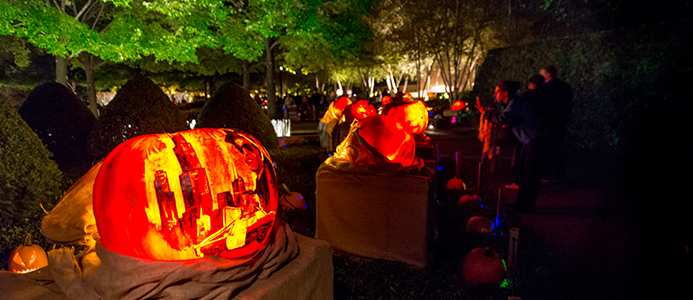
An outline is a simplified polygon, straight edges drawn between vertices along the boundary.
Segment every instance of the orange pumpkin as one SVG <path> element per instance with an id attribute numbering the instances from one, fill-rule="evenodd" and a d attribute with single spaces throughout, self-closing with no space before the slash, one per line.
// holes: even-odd
<path id="1" fill-rule="evenodd" d="M 144 135 L 125 141 L 113 150 L 104 161 L 94 183 L 93 200 L 93 211 L 101 238 L 99 242 L 108 250 L 133 257 L 160 260 L 185 260 L 217 255 L 228 259 L 251 255 L 264 248 L 275 219 L 278 202 L 278 191 L 275 172 L 268 153 L 258 140 L 246 133 L 229 129 L 213 129 L 208 128 L 171 133 Z"/>
<path id="2" fill-rule="evenodd" d="M 381 115 L 377 115 L 364 119 L 359 123 L 358 134 L 365 142 L 376 150 L 392 163 L 399 163 L 406 167 L 414 164 L 416 159 L 415 152 L 415 141 L 411 134 L 405 131 L 401 124 L 391 117 Z M 357 161 L 357 159 L 352 159 L 352 161 Z"/>
<path id="3" fill-rule="evenodd" d="M 475 195 L 465 195 L 459 198 L 458 205 L 465 213 L 473 214 L 478 212 L 481 211 L 482 207 L 481 199 L 479 196 Z"/>
<path id="4" fill-rule="evenodd" d="M 460 100 L 454 102 L 451 108 L 452 111 L 459 111 L 465 108 L 467 103 Z"/>
<path id="5" fill-rule="evenodd" d="M 358 120 L 362 120 L 370 116 L 376 115 L 377 113 L 373 105 L 371 105 L 368 101 L 364 100 L 360 100 L 350 105 L 351 114 L 354 118 Z"/>
<path id="6" fill-rule="evenodd" d="M 466 186 L 464 182 L 460 179 L 456 177 L 455 177 L 451 179 L 446 183 L 446 189 L 449 190 L 459 191 L 466 190 Z"/>
<path id="7" fill-rule="evenodd" d="M 383 107 L 384 106 L 388 104 L 393 102 L 392 97 L 390 96 L 384 96 L 381 101 Z"/>
<path id="8" fill-rule="evenodd" d="M 505 267 L 501 255 L 498 253 L 493 251 L 489 248 L 476 248 L 468 253 L 463 260 L 462 273 L 463 280 L 468 283 L 478 285 L 488 285 L 497 287 L 501 285 L 505 279 L 506 273 Z"/>
<path id="9" fill-rule="evenodd" d="M 288 188 L 285 184 L 282 184 L 282 190 L 283 194 L 279 198 L 279 206 L 285 209 L 295 209 L 301 211 L 307 208 L 306 204 L 305 199 L 300 193 L 291 191 Z"/>
<path id="10" fill-rule="evenodd" d="M 48 265 L 48 262 L 46 253 L 40 246 L 31 244 L 31 234 L 28 234 L 23 244 L 17 247 L 11 254 L 8 266 L 8 270 L 14 273 L 25 274 L 39 269 Z"/>
<path id="11" fill-rule="evenodd" d="M 334 108 L 340 112 L 340 114 L 343 112 L 346 107 L 352 104 L 352 100 L 347 97 L 340 97 L 339 99 L 335 101 Z"/>
<path id="12" fill-rule="evenodd" d="M 420 134 L 424 132 L 428 125 L 428 112 L 425 103 L 420 100 L 419 101 L 407 102 L 401 104 L 397 104 L 387 111 L 387 115 L 396 119 L 401 123 L 406 131 L 412 134 Z"/>
<path id="13" fill-rule="evenodd" d="M 465 229 L 466 232 L 474 234 L 485 235 L 491 234 L 493 227 L 493 222 L 489 218 L 482 216 L 475 216 L 470 218 L 467 223 Z"/>
<path id="14" fill-rule="evenodd" d="M 409 93 L 408 92 L 403 96 L 403 100 L 405 101 L 409 101 L 413 100 L 413 96 Z"/>

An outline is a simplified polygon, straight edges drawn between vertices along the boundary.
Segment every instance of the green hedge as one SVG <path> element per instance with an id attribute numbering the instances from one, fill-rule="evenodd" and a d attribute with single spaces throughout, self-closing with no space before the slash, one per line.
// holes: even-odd
<path id="1" fill-rule="evenodd" d="M 207 101 L 197 117 L 196 128 L 223 128 L 238 129 L 249 133 L 259 140 L 267 150 L 272 150 L 278 148 L 278 138 L 269 118 L 259 105 L 250 97 L 249 93 L 236 83 L 229 81 L 216 90 L 212 97 Z"/>
<path id="2" fill-rule="evenodd" d="M 19 115 L 16 107 L 10 104 L 8 99 L 0 95 L 0 246 L 0 268 L 6 268 L 9 256 L 14 248 L 22 243 L 27 233 L 31 233 L 35 243 L 41 245 L 45 250 L 49 250 L 48 245 L 40 234 L 41 221 L 44 215 L 41 205 L 49 212 L 57 203 L 64 190 L 62 186 L 62 175 L 56 163 L 50 158 L 51 154 L 44 146 L 38 137 Z"/>
<path id="3" fill-rule="evenodd" d="M 186 115 L 182 114 L 178 108 L 151 79 L 141 75 L 137 75 L 126 82 L 113 99 L 104 109 L 95 128 L 91 133 L 88 139 L 88 146 L 95 160 L 99 160 L 105 157 L 119 144 L 131 138 L 142 135 L 158 133 L 182 131 L 189 129 L 186 120 Z"/>
<path id="4" fill-rule="evenodd" d="M 483 102 L 489 103 L 493 101 L 493 90 L 498 80 L 515 80 L 523 82 L 525 87 L 528 78 L 547 65 L 552 64 L 558 68 L 558 77 L 571 85 L 575 94 L 572 118 L 569 123 L 567 141 L 571 146 L 616 152 L 629 148 L 641 129 L 650 127 L 675 128 L 681 126 L 691 111 L 690 86 L 693 62 L 693 31 L 690 23 L 671 23 L 612 31 L 576 37 L 558 38 L 521 46 L 494 49 L 489 52 L 477 75 L 472 96 L 479 96 Z"/>

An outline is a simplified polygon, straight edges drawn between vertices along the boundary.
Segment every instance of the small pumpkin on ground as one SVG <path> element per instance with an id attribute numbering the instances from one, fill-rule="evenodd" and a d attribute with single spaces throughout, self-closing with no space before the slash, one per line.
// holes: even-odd
<path id="1" fill-rule="evenodd" d="M 24 274 L 35 271 L 48 265 L 48 262 L 46 253 L 40 246 L 32 244 L 31 239 L 31 234 L 27 234 L 24 243 L 16 248 L 11 254 L 8 266 L 8 270 L 14 273 Z"/>
<path id="2" fill-rule="evenodd" d="M 506 273 L 505 267 L 501 255 L 487 247 L 479 247 L 469 252 L 464 259 L 462 269 L 462 277 L 465 282 L 476 285 L 486 285 L 498 287 L 503 283 Z"/>

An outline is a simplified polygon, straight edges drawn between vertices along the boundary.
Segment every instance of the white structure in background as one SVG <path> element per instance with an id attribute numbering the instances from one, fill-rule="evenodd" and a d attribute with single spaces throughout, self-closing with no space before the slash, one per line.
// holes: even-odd
<path id="1" fill-rule="evenodd" d="M 273 119 L 271 121 L 275 131 L 278 137 L 289 137 L 291 133 L 291 119 Z"/>

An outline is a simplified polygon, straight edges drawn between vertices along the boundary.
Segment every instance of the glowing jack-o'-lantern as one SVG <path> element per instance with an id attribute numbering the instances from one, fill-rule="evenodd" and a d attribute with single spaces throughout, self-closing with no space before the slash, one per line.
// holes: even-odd
<path id="1" fill-rule="evenodd" d="M 381 101 L 382 105 L 384 106 L 388 104 L 393 102 L 392 97 L 388 96 L 384 96 Z"/>
<path id="2" fill-rule="evenodd" d="M 423 101 L 419 100 L 420 101 L 408 102 L 400 105 L 396 105 L 388 110 L 387 115 L 396 119 L 401 122 L 407 132 L 414 134 L 420 134 L 424 132 L 428 125 L 428 112 L 426 106 Z"/>
<path id="3" fill-rule="evenodd" d="M 354 118 L 358 120 L 362 120 L 368 117 L 376 115 L 377 113 L 373 105 L 371 105 L 368 101 L 364 100 L 360 100 L 350 105 L 351 114 Z"/>
<path id="4" fill-rule="evenodd" d="M 460 100 L 454 102 L 451 108 L 452 111 L 459 111 L 465 108 L 467 103 Z"/>
<path id="5" fill-rule="evenodd" d="M 266 149 L 253 137 L 246 133 L 229 129 L 211 129 L 207 128 L 180 132 L 139 136 L 124 142 L 114 149 L 104 161 L 94 183 L 93 200 L 93 211 L 101 238 L 99 242 L 108 250 L 133 257 L 160 260 L 185 260 L 214 255 L 229 258 L 235 258 L 251 255 L 264 248 L 275 220 L 278 198 L 276 177 L 272 162 Z"/>
<path id="6" fill-rule="evenodd" d="M 40 268 L 47 266 L 48 262 L 46 253 L 39 245 L 32 245 L 30 233 L 28 234 L 23 245 L 18 246 L 11 254 L 8 266 L 8 270 L 14 273 L 18 273 L 23 274 L 38 270 Z"/>
<path id="7" fill-rule="evenodd" d="M 362 120 L 359 124 L 358 134 L 365 142 L 376 150 L 391 162 L 395 163 L 399 163 L 406 167 L 414 164 L 416 158 L 415 153 L 415 142 L 411 134 L 405 131 L 401 124 L 391 117 L 380 115 L 376 115 Z"/>
<path id="8" fill-rule="evenodd" d="M 345 108 L 353 103 L 352 100 L 347 97 L 340 97 L 339 99 L 335 101 L 334 106 L 335 109 L 339 111 L 340 115 L 343 112 Z"/>

